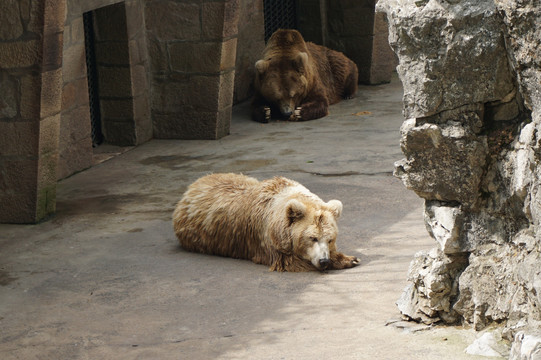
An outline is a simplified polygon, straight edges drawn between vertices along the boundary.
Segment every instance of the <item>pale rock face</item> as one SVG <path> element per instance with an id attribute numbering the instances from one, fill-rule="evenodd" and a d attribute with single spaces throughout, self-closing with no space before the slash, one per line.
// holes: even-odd
<path id="1" fill-rule="evenodd" d="M 528 336 L 541 322 L 541 114 L 541 2 L 533 0 L 379 0 L 376 10 L 386 14 L 389 24 L 389 42 L 399 58 L 398 74 L 404 86 L 404 123 L 401 129 L 401 145 L 405 158 L 395 163 L 395 174 L 409 188 L 425 199 L 425 225 L 438 246 L 431 251 L 417 254 L 410 267 L 408 278 L 409 283 L 398 303 L 399 309 L 409 318 L 427 323 L 442 321 L 447 323 L 466 322 L 480 330 L 494 322 L 504 325 L 504 338 L 516 341 L 510 358 L 530 359 L 539 358 L 541 345 Z"/>

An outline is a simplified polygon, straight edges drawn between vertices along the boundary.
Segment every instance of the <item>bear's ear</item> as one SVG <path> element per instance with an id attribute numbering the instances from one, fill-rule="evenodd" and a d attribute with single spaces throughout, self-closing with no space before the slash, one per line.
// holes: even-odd
<path id="1" fill-rule="evenodd" d="M 261 74 L 265 73 L 268 68 L 268 62 L 265 60 L 259 60 L 255 63 L 255 67 L 257 71 Z"/>
<path id="2" fill-rule="evenodd" d="M 286 213 L 289 220 L 290 224 L 298 220 L 302 219 L 305 215 L 306 211 L 306 207 L 303 203 L 298 200 L 294 199 L 290 199 L 286 205 Z"/>
<path id="3" fill-rule="evenodd" d="M 327 204 L 328 207 L 335 217 L 335 218 L 339 218 L 341 215 L 343 207 L 341 201 L 337 200 L 330 200 Z"/>
<path id="4" fill-rule="evenodd" d="M 307 66 L 308 64 L 308 54 L 305 52 L 299 52 L 297 56 L 294 60 L 294 65 L 296 70 L 302 73 Z"/>

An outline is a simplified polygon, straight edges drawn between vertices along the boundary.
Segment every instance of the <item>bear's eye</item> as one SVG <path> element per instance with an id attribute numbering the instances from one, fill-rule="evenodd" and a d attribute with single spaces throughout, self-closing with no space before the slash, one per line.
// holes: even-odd
<path id="1" fill-rule="evenodd" d="M 318 238 L 314 237 L 311 237 L 311 241 L 314 242 L 318 242 Z"/>

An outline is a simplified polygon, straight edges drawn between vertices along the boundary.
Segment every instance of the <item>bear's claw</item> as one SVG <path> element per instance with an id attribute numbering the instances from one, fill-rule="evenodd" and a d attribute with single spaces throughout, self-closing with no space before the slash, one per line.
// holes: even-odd
<path id="1" fill-rule="evenodd" d="M 270 107 L 266 106 L 263 108 L 264 114 L 264 118 L 267 123 L 271 120 L 271 111 Z"/>
<path id="2" fill-rule="evenodd" d="M 301 121 L 302 119 L 301 112 L 302 108 L 297 106 L 291 115 L 290 114 L 289 121 Z"/>

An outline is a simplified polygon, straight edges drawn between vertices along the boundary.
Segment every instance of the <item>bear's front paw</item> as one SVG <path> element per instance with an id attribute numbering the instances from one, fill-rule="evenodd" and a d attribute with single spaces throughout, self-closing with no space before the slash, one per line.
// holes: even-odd
<path id="1" fill-rule="evenodd" d="M 351 268 L 359 265 L 360 261 L 357 257 L 353 256 L 348 256 L 344 254 L 340 253 L 338 253 L 334 259 L 332 266 L 335 269 L 342 269 Z"/>
<path id="2" fill-rule="evenodd" d="M 354 267 L 360 264 L 360 260 L 357 257 L 353 256 L 346 256 L 345 263 L 345 267 L 348 268 Z"/>
<path id="3" fill-rule="evenodd" d="M 300 121 L 302 120 L 301 111 L 301 107 L 296 107 L 292 114 L 291 115 L 289 119 L 289 121 Z"/>
<path id="4" fill-rule="evenodd" d="M 264 115 L 264 119 L 266 123 L 270 122 L 271 118 L 271 111 L 270 107 L 266 106 L 263 109 Z"/>

